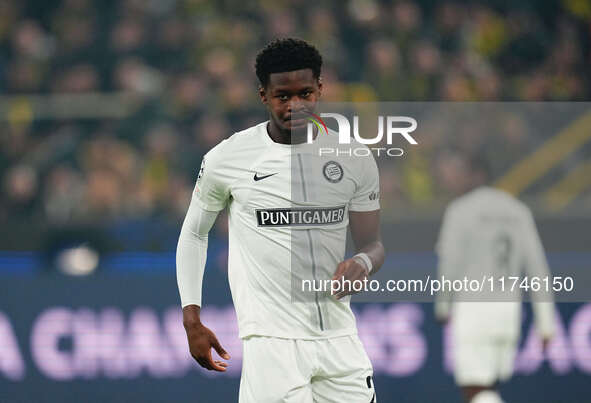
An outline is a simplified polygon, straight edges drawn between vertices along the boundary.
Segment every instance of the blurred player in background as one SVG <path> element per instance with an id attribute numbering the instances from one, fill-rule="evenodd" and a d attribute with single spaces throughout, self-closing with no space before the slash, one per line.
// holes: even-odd
<path id="1" fill-rule="evenodd" d="M 338 146 L 338 134 L 318 131 L 312 144 L 306 144 L 308 118 L 316 106 L 322 87 L 320 76 L 322 58 L 314 47 L 301 40 L 285 39 L 271 42 L 257 57 L 256 72 L 261 84 L 259 94 L 269 113 L 269 120 L 235 134 L 212 149 L 204 158 L 188 212 L 181 231 L 177 251 L 177 276 L 183 311 L 183 318 L 192 356 L 206 369 L 224 371 L 227 363 L 212 359 L 211 347 L 224 359 L 230 359 L 213 333 L 200 322 L 201 292 L 207 249 L 207 235 L 219 211 L 227 207 L 229 211 L 229 250 L 228 275 L 243 346 L 243 362 L 239 401 L 243 403 L 314 402 L 376 402 L 373 380 L 373 369 L 359 338 L 347 291 L 333 295 L 316 291 L 309 300 L 294 302 L 293 275 L 309 276 L 321 280 L 364 280 L 381 266 L 384 260 L 384 251 L 379 232 L 379 182 L 377 166 L 371 154 L 361 157 L 335 157 L 319 164 L 318 146 Z M 351 231 L 358 252 L 354 257 L 344 260 L 347 225 Z"/>
<path id="2" fill-rule="evenodd" d="M 500 290 L 498 278 L 513 276 L 536 276 L 542 279 L 550 274 L 532 214 L 527 206 L 504 191 L 486 186 L 490 175 L 486 161 L 474 158 L 467 162 L 466 172 L 470 172 L 464 188 L 468 191 L 449 205 L 445 213 L 437 247 L 439 259 L 438 274 L 450 280 L 467 278 L 480 280 L 484 277 L 494 276 L 496 289 L 486 288 L 477 295 L 464 293 L 440 294 L 435 305 L 436 318 L 444 324 L 451 319 L 452 332 L 454 340 L 454 373 L 456 382 L 461 388 L 466 403 L 501 403 L 502 399 L 496 389 L 498 382 L 507 380 L 511 377 L 521 324 L 521 296 L 519 288 L 513 292 Z M 546 294 L 542 296 L 534 294 L 532 298 L 536 326 L 545 349 L 553 334 L 554 310 L 552 295 Z"/>

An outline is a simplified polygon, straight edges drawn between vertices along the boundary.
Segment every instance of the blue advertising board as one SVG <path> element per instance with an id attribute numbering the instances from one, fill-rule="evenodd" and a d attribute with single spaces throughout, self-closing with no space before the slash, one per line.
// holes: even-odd
<path id="1" fill-rule="evenodd" d="M 218 336 L 222 344 L 232 356 L 227 374 L 213 373 L 200 368 L 189 355 L 173 272 L 148 274 L 128 273 L 109 273 L 80 278 L 55 276 L 3 275 L 0 299 L 0 402 L 168 402 L 237 402 L 241 362 L 241 344 L 227 286 L 224 282 L 210 281 L 205 292 L 205 301 L 212 301 L 203 308 L 202 319 Z M 380 402 L 458 402 L 460 397 L 451 377 L 453 341 L 449 334 L 434 321 L 431 303 L 402 303 L 386 304 L 355 304 L 359 333 L 373 363 L 376 375 L 375 382 Z M 533 329 L 529 307 L 525 308 L 522 338 L 516 360 L 515 376 L 501 388 L 507 401 L 532 402 L 587 402 L 591 369 L 591 304 L 558 304 L 558 332 L 549 349 L 544 354 Z"/>

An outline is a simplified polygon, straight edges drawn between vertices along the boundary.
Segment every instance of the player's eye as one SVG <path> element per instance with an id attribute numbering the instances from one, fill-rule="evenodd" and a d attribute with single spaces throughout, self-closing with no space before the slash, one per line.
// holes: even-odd
<path id="1" fill-rule="evenodd" d="M 278 97 L 280 100 L 280 101 L 284 102 L 288 101 L 289 97 L 288 95 L 283 94 L 278 96 Z"/>
<path id="2" fill-rule="evenodd" d="M 312 93 L 311 91 L 307 90 L 303 92 L 302 95 L 303 98 L 308 98 Z"/>

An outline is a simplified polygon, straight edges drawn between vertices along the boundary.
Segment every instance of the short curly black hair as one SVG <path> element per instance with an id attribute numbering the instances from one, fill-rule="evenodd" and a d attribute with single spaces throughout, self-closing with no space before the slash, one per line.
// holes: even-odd
<path id="1" fill-rule="evenodd" d="M 315 47 L 300 39 L 292 38 L 286 38 L 282 39 L 277 39 L 271 42 L 257 54 L 255 67 L 257 76 L 262 86 L 265 87 L 269 84 L 269 76 L 273 73 L 286 72 L 309 68 L 313 71 L 314 76 L 317 80 L 320 76 L 322 61 L 322 57 Z"/>

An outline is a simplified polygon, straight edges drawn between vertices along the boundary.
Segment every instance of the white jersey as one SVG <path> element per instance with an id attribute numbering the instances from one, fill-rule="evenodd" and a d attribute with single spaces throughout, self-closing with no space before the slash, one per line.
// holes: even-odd
<path id="1" fill-rule="evenodd" d="M 371 211 L 379 209 L 379 181 L 376 163 L 368 148 L 355 142 L 345 148 L 365 148 L 369 152 L 362 157 L 346 154 L 319 157 L 319 149 L 339 148 L 337 133 L 320 133 L 312 144 L 286 145 L 273 142 L 267 132 L 267 121 L 235 134 L 212 149 L 205 156 L 196 186 L 194 198 L 201 208 L 211 211 L 218 211 L 227 207 L 229 214 L 229 249 L 228 270 L 229 282 L 238 319 L 240 338 L 253 335 L 311 339 L 356 334 L 355 320 L 349 305 L 349 298 L 337 300 L 323 292 L 301 293 L 302 280 L 320 280 L 332 278 L 337 266 L 344 258 L 349 211 Z"/>
<path id="2" fill-rule="evenodd" d="M 509 277 L 537 276 L 542 279 L 550 274 L 541 242 L 531 213 L 527 206 L 504 191 L 488 187 L 480 187 L 455 200 L 450 205 L 445 213 L 437 248 L 439 259 L 439 276 L 444 276 L 449 279 L 477 279 L 494 277 L 494 291 L 490 292 L 487 281 L 482 292 L 475 295 L 456 293 L 453 299 L 457 301 L 486 301 L 491 302 L 464 302 L 456 304 L 452 318 L 458 314 L 463 319 L 462 323 L 454 323 L 454 327 L 459 332 L 467 331 L 472 333 L 479 331 L 517 334 L 520 326 L 520 311 L 521 295 L 518 287 L 512 293 L 502 292 L 498 278 L 505 276 L 505 291 L 510 289 Z M 553 327 L 553 306 L 551 294 L 546 294 L 538 300 L 546 301 L 534 304 L 534 311 L 539 331 L 545 336 L 551 335 Z M 436 313 L 440 316 L 447 316 L 449 309 L 449 300 L 439 299 L 436 305 Z"/>

